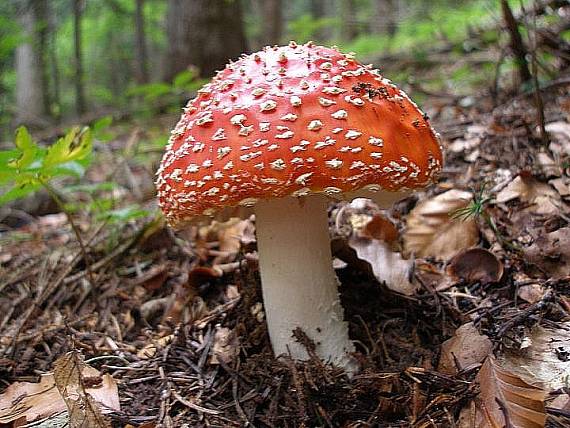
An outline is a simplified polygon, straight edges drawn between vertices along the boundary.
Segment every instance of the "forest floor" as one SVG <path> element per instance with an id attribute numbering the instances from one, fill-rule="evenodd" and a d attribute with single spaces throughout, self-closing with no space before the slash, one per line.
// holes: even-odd
<path id="1" fill-rule="evenodd" d="M 24 219 L 22 226 L 0 233 L 0 389 L 0 425 L 49 418 L 32 426 L 66 426 L 66 417 L 56 417 L 68 407 L 76 426 L 106 426 L 90 397 L 94 397 L 113 426 L 164 427 L 399 427 L 570 426 L 570 99 L 565 75 L 541 91 L 548 137 L 542 138 L 534 93 L 494 96 L 483 93 L 466 98 L 451 98 L 428 107 L 435 128 L 441 133 L 447 158 L 440 183 L 402 201 L 386 212 L 369 202 L 339 203 L 331 207 L 331 233 L 342 302 L 361 369 L 352 377 L 314 357 L 304 363 L 272 355 L 265 323 L 256 257 L 253 219 L 214 223 L 175 234 L 158 215 L 110 227 L 84 215 L 76 220 L 85 237 L 86 253 L 82 252 L 63 213 Z M 124 132 L 122 146 L 145 130 Z M 400 254 L 415 254 L 413 262 Z M 313 345 L 298 334 L 309 350 Z"/>

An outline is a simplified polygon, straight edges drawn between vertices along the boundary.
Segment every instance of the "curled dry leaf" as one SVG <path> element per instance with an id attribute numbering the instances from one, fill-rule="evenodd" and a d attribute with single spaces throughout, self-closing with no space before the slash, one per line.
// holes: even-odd
<path id="1" fill-rule="evenodd" d="M 56 381 L 53 374 L 41 375 L 40 383 L 17 382 L 10 385 L 0 397 L 0 424 L 7 424 L 15 422 L 22 423 L 29 423 L 41 419 L 50 418 L 54 415 L 64 412 L 67 408 L 65 403 L 56 385 Z M 120 410 L 118 388 L 114 379 L 108 374 L 103 375 L 97 370 L 89 366 L 84 366 L 81 375 L 84 379 L 90 379 L 89 385 L 83 391 L 91 397 L 90 402 L 100 403 L 102 412 L 107 413 L 114 410 Z M 77 386 L 69 385 L 68 391 L 70 396 L 77 395 Z M 77 380 L 78 376 L 70 376 L 70 380 Z M 89 426 L 97 427 L 97 425 L 84 425 Z"/>
<path id="2" fill-rule="evenodd" d="M 530 345 L 522 350 L 505 354 L 501 361 L 501 365 L 515 374 L 529 384 L 549 391 L 553 391 L 568 386 L 570 379 L 570 322 L 559 323 L 561 327 L 552 329 L 539 326 L 534 328 L 528 337 Z"/>
<path id="3" fill-rule="evenodd" d="M 529 284 L 523 285 L 518 288 L 517 296 L 525 301 L 529 303 L 536 303 L 542 299 L 546 291 L 542 285 L 538 283 Z"/>
<path id="4" fill-rule="evenodd" d="M 552 141 L 548 148 L 553 152 L 558 155 L 568 155 L 570 152 L 570 123 L 560 121 L 548 123 L 545 127 L 550 136 Z"/>
<path id="5" fill-rule="evenodd" d="M 459 327 L 456 331 L 453 337 L 449 339 L 442 344 L 441 356 L 437 370 L 447 374 L 454 374 L 458 372 L 458 369 L 463 369 L 474 364 L 481 363 L 486 357 L 490 355 L 493 347 L 491 340 L 486 336 L 479 333 L 473 324 L 470 322 Z"/>
<path id="6" fill-rule="evenodd" d="M 532 245 L 525 250 L 525 255 L 528 261 L 534 264 L 549 276 L 556 278 L 561 278 L 570 275 L 570 227 L 564 227 L 550 233 L 544 234 L 539 236 Z"/>
<path id="7" fill-rule="evenodd" d="M 399 233 L 394 223 L 384 216 L 380 214 L 375 214 L 372 218 L 365 226 L 362 232 L 362 237 L 383 241 L 391 245 L 396 243 L 399 238 Z"/>
<path id="8" fill-rule="evenodd" d="M 69 416 L 69 424 L 71 428 L 80 428 L 88 426 L 94 428 L 110 428 L 111 424 L 103 415 L 100 409 L 95 398 L 87 390 L 87 385 L 94 380 L 83 374 L 86 367 L 81 355 L 75 351 L 71 351 L 56 360 L 54 367 L 54 377 L 56 386 L 67 407 Z"/>
<path id="9" fill-rule="evenodd" d="M 410 279 L 413 273 L 414 263 L 413 259 L 408 260 L 404 259 L 400 253 L 393 251 L 388 243 L 374 239 L 360 238 L 354 236 L 349 238 L 348 244 L 356 253 L 358 259 L 369 264 L 375 278 L 380 282 L 385 283 L 388 288 L 396 292 L 406 295 L 413 295 L 417 288 L 416 284 L 411 283 Z M 350 265 L 350 260 L 344 259 Z"/>
<path id="10" fill-rule="evenodd" d="M 479 239 L 479 229 L 474 219 L 470 218 L 463 221 L 452 216 L 458 209 L 465 208 L 472 199 L 471 193 L 453 189 L 418 204 L 408 216 L 407 227 L 404 237 L 404 245 L 406 253 L 413 253 L 420 257 L 435 257 L 440 259 L 449 260 L 457 251 L 476 245 Z"/>
<path id="11" fill-rule="evenodd" d="M 560 177 L 562 172 L 560 167 L 554 160 L 551 156 L 544 152 L 539 152 L 537 155 L 537 162 L 541 169 L 545 177 L 550 178 L 556 177 Z"/>
<path id="12" fill-rule="evenodd" d="M 554 214 L 560 212 L 562 204 L 560 196 L 552 187 L 545 183 L 540 182 L 531 175 L 525 172 L 520 174 L 496 195 L 496 203 L 505 203 L 516 199 L 530 205 L 523 210 L 537 214 Z"/>
<path id="13" fill-rule="evenodd" d="M 467 408 L 462 411 L 460 426 L 468 426 L 465 421 L 474 420 L 476 428 L 499 427 L 508 426 L 514 428 L 543 428 L 546 421 L 545 402 L 546 393 L 541 389 L 532 386 L 526 383 L 516 375 L 501 367 L 497 363 L 492 357 L 488 357 L 477 376 L 477 380 L 480 386 L 480 394 L 476 399 L 477 405 L 472 408 Z M 469 415 L 473 409 L 476 415 Z"/>
<path id="14" fill-rule="evenodd" d="M 241 248 L 242 243 L 246 244 L 255 241 L 254 231 L 255 227 L 250 219 L 242 220 L 238 218 L 231 218 L 230 220 L 223 222 L 214 221 L 207 226 L 200 228 L 199 233 L 200 239 L 207 242 L 217 241 L 217 251 L 213 264 L 218 264 L 233 261 Z"/>
<path id="15" fill-rule="evenodd" d="M 398 238 L 398 231 L 395 225 L 387 218 L 380 214 L 376 214 L 364 224 L 357 228 L 353 227 L 353 232 L 346 242 L 349 248 L 335 255 L 353 267 L 370 272 L 380 283 L 385 283 L 388 288 L 396 292 L 407 295 L 413 295 L 418 287 L 410 281 L 414 267 L 414 261 L 404 259 L 396 249 Z M 356 217 L 351 215 L 351 219 Z M 363 266 L 361 262 L 366 262 Z"/>
<path id="16" fill-rule="evenodd" d="M 473 248 L 462 250 L 451 259 L 447 267 L 447 273 L 457 281 L 461 280 L 470 283 L 479 282 L 483 284 L 487 284 L 497 282 L 501 279 L 503 272 L 503 265 L 494 254 L 487 250 L 482 248 Z"/>

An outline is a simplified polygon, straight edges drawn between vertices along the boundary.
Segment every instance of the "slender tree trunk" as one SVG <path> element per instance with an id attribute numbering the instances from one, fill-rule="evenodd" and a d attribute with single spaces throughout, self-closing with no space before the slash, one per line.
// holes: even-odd
<path id="1" fill-rule="evenodd" d="M 522 83 L 529 81 L 532 77 L 528 67 L 527 52 L 518 28 L 518 23 L 513 14 L 507 0 L 501 0 L 501 5 L 504 22 L 510 35 L 510 47 L 518 66 L 519 75 Z"/>
<path id="2" fill-rule="evenodd" d="M 61 115 L 60 77 L 59 69 L 56 46 L 56 28 L 57 26 L 55 8 L 48 8 L 47 14 L 48 24 L 48 33 L 49 37 L 48 46 L 48 52 L 49 72 L 51 79 L 52 88 L 51 93 L 51 106 L 50 110 L 53 117 L 58 121 Z"/>
<path id="3" fill-rule="evenodd" d="M 372 31 L 379 34 L 387 34 L 392 37 L 395 33 L 397 28 L 398 2 L 397 0 L 375 0 L 374 3 L 375 9 L 375 13 L 373 14 L 374 20 L 371 26 Z"/>
<path id="4" fill-rule="evenodd" d="M 41 80 L 43 98 L 44 106 L 44 110 L 48 116 L 51 116 L 51 96 L 49 86 L 49 74 L 47 61 L 48 55 L 47 56 L 49 39 L 48 14 L 48 10 L 49 4 L 48 0 L 35 0 L 35 7 L 37 18 L 36 28 L 38 40 L 38 58 L 40 62 L 39 66 L 42 75 Z"/>
<path id="5" fill-rule="evenodd" d="M 235 59 L 247 48 L 242 19 L 241 2 L 237 0 L 230 1 L 224 0 L 169 0 L 168 5 L 167 21 L 168 53 L 165 61 L 166 67 L 163 80 L 171 81 L 174 76 L 192 65 L 198 66 L 201 76 L 210 76 L 217 70 L 222 69 L 229 59 Z"/>
<path id="6" fill-rule="evenodd" d="M 323 18 L 326 16 L 325 0 L 310 0 L 310 9 L 312 18 L 315 20 Z M 323 29 L 319 29 L 314 33 L 314 37 L 320 42 L 324 40 L 326 37 L 325 31 Z"/>
<path id="7" fill-rule="evenodd" d="M 19 12 L 18 19 L 23 35 L 22 42 L 16 49 L 15 61 L 16 75 L 16 122 L 20 124 L 33 125 L 40 125 L 44 124 L 46 113 L 44 97 L 45 85 L 43 81 L 43 72 L 42 67 L 43 63 L 39 40 L 38 23 L 38 14 L 37 1 L 19 1 Z"/>
<path id="8" fill-rule="evenodd" d="M 135 72 L 136 81 L 140 84 L 148 82 L 147 56 L 145 30 L 144 11 L 144 0 L 136 0 L 135 19 L 136 50 L 136 74 Z"/>
<path id="9" fill-rule="evenodd" d="M 79 116 L 86 112 L 86 106 L 84 90 L 83 74 L 82 45 L 81 18 L 83 6 L 83 0 L 71 0 L 72 4 L 73 16 L 74 40 L 74 60 L 75 74 L 74 78 L 76 102 L 76 112 Z"/>
<path id="10" fill-rule="evenodd" d="M 353 40 L 358 34 L 358 24 L 356 14 L 355 0 L 341 0 L 341 18 L 342 16 L 341 35 L 342 39 L 348 41 Z"/>
<path id="11" fill-rule="evenodd" d="M 279 44 L 282 36 L 283 25 L 282 0 L 262 0 L 262 12 L 264 45 L 270 45 Z"/>

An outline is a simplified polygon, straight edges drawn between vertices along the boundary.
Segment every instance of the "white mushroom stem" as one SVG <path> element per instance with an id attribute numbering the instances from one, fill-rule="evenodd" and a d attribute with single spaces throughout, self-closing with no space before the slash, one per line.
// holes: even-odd
<path id="1" fill-rule="evenodd" d="M 327 198 L 323 195 L 315 195 L 300 200 L 293 197 L 260 201 L 256 206 L 256 230 L 264 304 L 270 338 L 275 355 L 288 354 L 297 359 L 307 359 L 306 349 L 294 340 L 291 332 L 299 326 L 315 343 L 318 356 L 352 372 L 355 365 L 349 353 L 355 350 L 348 336 L 348 326 L 344 319 L 338 291 L 339 282 L 333 270 L 328 229 Z"/>

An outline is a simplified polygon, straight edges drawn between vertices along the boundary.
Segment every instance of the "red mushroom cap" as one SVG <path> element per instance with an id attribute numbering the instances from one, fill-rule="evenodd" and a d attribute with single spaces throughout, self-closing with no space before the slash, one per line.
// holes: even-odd
<path id="1" fill-rule="evenodd" d="M 363 66 L 349 54 L 310 43 L 299 45 L 292 42 L 287 46 L 266 48 L 229 64 L 198 92 L 198 96 L 189 102 L 169 141 L 157 175 L 157 183 L 159 202 L 170 223 L 177 224 L 201 215 L 208 215 L 224 207 L 252 204 L 258 199 L 291 196 L 302 196 L 317 192 L 336 193 L 353 191 L 364 188 L 393 191 L 423 187 L 432 181 L 441 169 L 442 155 L 438 140 L 426 117 L 404 93 L 370 66 Z"/>

